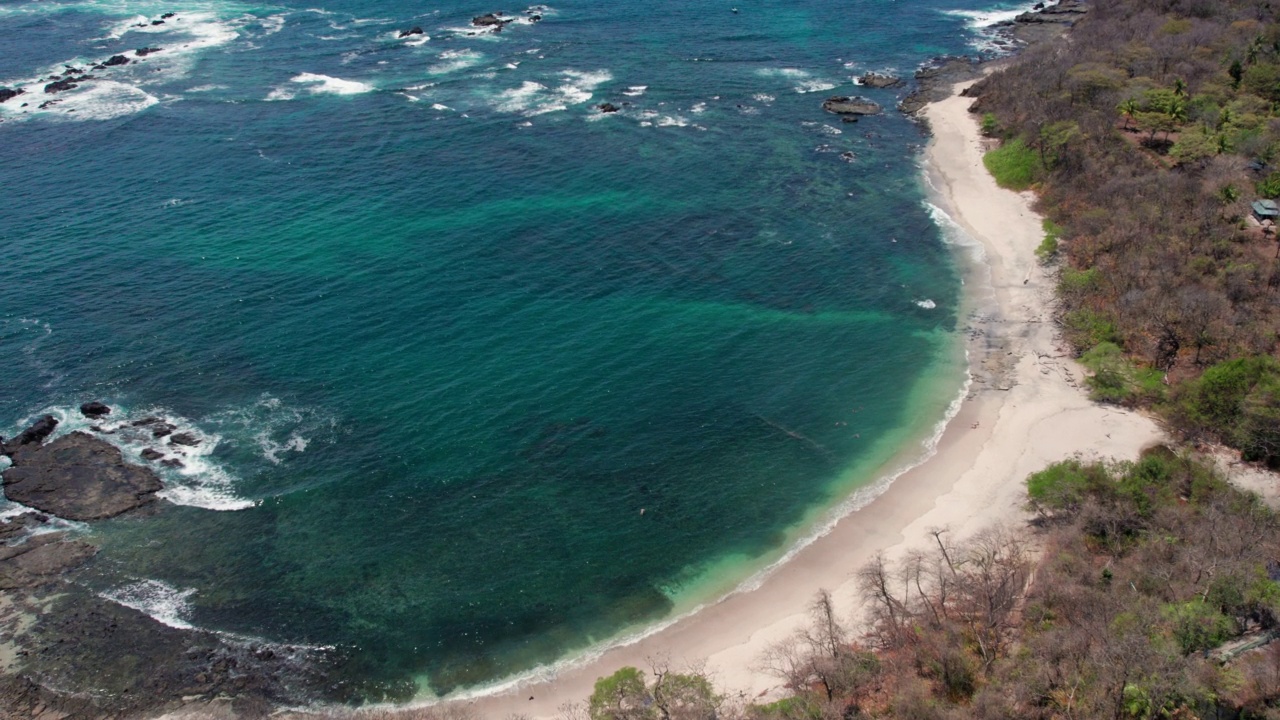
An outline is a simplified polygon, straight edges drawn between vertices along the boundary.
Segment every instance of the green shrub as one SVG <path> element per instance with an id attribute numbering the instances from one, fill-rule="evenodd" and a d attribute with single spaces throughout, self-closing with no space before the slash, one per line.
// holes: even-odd
<path id="1" fill-rule="evenodd" d="M 1275 198 L 1280 197 L 1280 172 L 1270 175 L 1265 179 L 1257 183 L 1256 189 L 1259 195 L 1265 198 Z"/>
<path id="2" fill-rule="evenodd" d="M 1225 361 L 1209 368 L 1200 378 L 1184 385 L 1175 396 L 1171 410 L 1176 422 L 1186 431 L 1195 434 L 1212 434 L 1242 451 L 1247 460 L 1266 460 L 1273 464 L 1280 460 L 1280 362 L 1269 356 L 1255 356 Z"/>
<path id="3" fill-rule="evenodd" d="M 1083 502 L 1091 487 L 1099 482 L 1109 483 L 1105 469 L 1098 465 L 1085 465 L 1074 459 L 1053 464 L 1041 471 L 1029 475 L 1027 479 L 1027 491 L 1031 506 L 1038 511 L 1074 510 Z"/>
<path id="4" fill-rule="evenodd" d="M 991 137 L 998 137 L 1002 131 L 998 121 L 993 113 L 984 113 L 981 123 L 981 131 L 984 136 Z"/>
<path id="5" fill-rule="evenodd" d="M 1044 239 L 1035 251 L 1037 256 L 1041 262 L 1046 262 L 1057 254 L 1059 247 L 1059 241 L 1064 230 L 1062 226 L 1058 225 L 1050 220 L 1046 219 L 1042 222 L 1045 233 Z"/>
<path id="6" fill-rule="evenodd" d="M 1138 367 L 1126 357 L 1119 346 L 1109 341 L 1103 341 L 1081 356 L 1080 362 L 1094 374 L 1085 380 L 1091 391 L 1091 398 L 1098 401 L 1122 404 L 1161 400 L 1164 395 L 1163 373 L 1156 369 Z"/>
<path id="7" fill-rule="evenodd" d="M 1116 322 L 1110 314 L 1087 309 L 1079 309 L 1065 314 L 1064 323 L 1068 338 L 1072 344 L 1078 347 L 1092 347 L 1104 342 L 1117 343 L 1121 341 Z"/>
<path id="8" fill-rule="evenodd" d="M 983 158 L 984 164 L 1000 186 L 1017 191 L 1029 189 L 1042 173 L 1043 167 L 1039 155 L 1020 138 L 1015 138 L 1004 143 L 1000 147 L 985 154 Z"/>

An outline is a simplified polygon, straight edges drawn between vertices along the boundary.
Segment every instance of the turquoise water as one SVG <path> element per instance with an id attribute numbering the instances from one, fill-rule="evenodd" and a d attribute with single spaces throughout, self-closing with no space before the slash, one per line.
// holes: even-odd
<path id="1" fill-rule="evenodd" d="M 781 552 L 809 521 L 891 454 L 885 446 L 919 439 L 958 387 L 956 326 L 960 284 L 953 260 L 923 206 L 918 177 L 919 128 L 894 113 L 845 125 L 818 107 L 826 94 L 858 92 L 849 78 L 870 68 L 908 73 L 931 56 L 974 50 L 983 8 L 957 0 L 807 0 L 722 3 L 559 2 L 495 35 L 468 32 L 469 18 L 494 9 L 527 18 L 526 6 L 488 7 L 447 0 L 412 9 L 373 0 L 325 0 L 299 5 L 10 0 L 0 3 L 0 86 L 30 89 L 0 106 L 3 291 L 0 295 L 1 432 L 8 434 L 37 412 L 55 411 L 77 428 L 74 406 L 94 398 L 117 406 L 115 440 L 131 455 L 156 446 L 185 464 L 162 472 L 175 505 L 154 516 L 97 524 L 91 532 L 104 549 L 86 583 L 168 621 L 329 648 L 332 699 L 400 699 L 492 682 L 669 615 L 688 588 L 730 583 Z M 127 430 L 127 421 L 158 413 L 204 440 L 185 452 Z M 126 52 L 131 64 L 92 71 L 98 79 L 55 97 L 40 90 L 52 73 Z M 892 107 L 895 90 L 864 93 Z M 622 111 L 604 116 L 593 107 L 608 100 Z"/>

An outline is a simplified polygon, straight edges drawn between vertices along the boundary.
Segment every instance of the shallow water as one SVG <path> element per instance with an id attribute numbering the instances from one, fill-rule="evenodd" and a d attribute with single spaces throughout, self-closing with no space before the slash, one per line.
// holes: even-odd
<path id="1" fill-rule="evenodd" d="M 537 9 L 438 2 L 416 14 L 392 2 L 330 0 L 306 5 L 11 0 L 0 5 L 0 86 L 29 89 L 1 106 L 4 292 L 0 294 L 0 418 L 6 435 L 35 413 L 59 412 L 66 430 L 87 425 L 72 409 L 90 398 L 110 402 L 126 453 L 157 446 L 186 464 L 163 472 L 174 507 L 154 517 L 100 523 L 91 531 L 104 548 L 87 583 L 171 622 L 336 648 L 335 698 L 399 698 L 481 684 L 561 657 L 667 614 L 701 587 L 720 587 L 779 554 L 817 510 L 837 502 L 893 441 L 919 440 L 956 388 L 958 274 L 918 186 L 919 128 L 893 113 L 847 125 L 818 107 L 828 93 L 859 93 L 850 78 L 868 69 L 908 73 L 931 56 L 984 48 L 982 5 L 954 0 L 804 0 L 731 4 L 568 1 Z M 184 452 L 124 427 L 160 414 L 204 439 Z M 51 74 L 121 54 L 131 63 L 92 71 L 97 80 L 56 96 L 41 91 Z M 491 35 L 467 28 L 470 17 L 496 9 L 526 19 Z M 895 90 L 864 91 L 892 107 Z"/>

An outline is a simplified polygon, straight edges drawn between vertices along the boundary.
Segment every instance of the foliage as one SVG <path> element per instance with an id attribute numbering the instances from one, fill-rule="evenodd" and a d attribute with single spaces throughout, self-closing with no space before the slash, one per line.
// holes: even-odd
<path id="1" fill-rule="evenodd" d="M 1266 461 L 1273 464 L 1280 460 L 1280 362 L 1269 356 L 1255 356 L 1225 361 L 1209 368 L 1197 379 L 1179 388 L 1173 399 L 1171 414 L 1182 429 L 1192 435 L 1209 435 L 1221 438 L 1242 450 L 1247 459 Z"/>
<path id="2" fill-rule="evenodd" d="M 1086 381 L 1091 391 L 1091 397 L 1097 401 L 1119 404 L 1133 405 L 1162 399 L 1164 395 L 1163 373 L 1156 369 L 1138 367 L 1125 355 L 1119 346 L 1112 342 L 1103 341 L 1081 356 L 1080 362 L 1093 373 Z"/>
<path id="3" fill-rule="evenodd" d="M 1043 262 L 1047 262 L 1053 258 L 1057 254 L 1059 246 L 1059 242 L 1064 231 L 1063 227 L 1045 218 L 1043 222 L 1043 226 L 1045 234 L 1044 239 L 1035 251 L 1038 258 Z"/>
<path id="4" fill-rule="evenodd" d="M 1018 191 L 1029 189 L 1038 178 L 1043 170 L 1043 164 L 1039 155 L 1020 138 L 1015 138 L 1006 142 L 1000 147 L 985 154 L 983 158 L 984 164 L 1000 186 Z"/>

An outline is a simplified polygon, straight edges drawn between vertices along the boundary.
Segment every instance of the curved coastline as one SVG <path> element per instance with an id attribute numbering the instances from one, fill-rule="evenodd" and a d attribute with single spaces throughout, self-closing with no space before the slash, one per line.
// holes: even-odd
<path id="1" fill-rule="evenodd" d="M 758 658 L 771 645 L 788 637 L 806 622 L 808 605 L 819 589 L 829 590 L 841 611 L 857 616 L 859 604 L 854 572 L 879 552 L 894 558 L 921 544 L 931 528 L 944 528 L 962 537 L 994 524 L 1024 523 L 1022 482 L 1026 475 L 1052 462 L 1072 456 L 1130 458 L 1164 437 L 1154 421 L 1144 415 L 1091 403 L 1077 381 L 1084 374 L 1060 342 L 1052 322 L 1053 276 L 1033 256 L 1042 234 L 1039 216 L 1031 208 L 1033 196 L 1000 189 L 982 166 L 983 140 L 960 92 L 970 83 L 961 83 L 946 100 L 929 105 L 922 113 L 934 131 L 925 153 L 923 174 L 933 202 L 982 250 L 971 255 L 957 242 L 965 272 L 969 373 L 966 390 L 941 432 L 935 448 L 889 483 L 865 504 L 846 499 L 843 514 L 726 596 L 600 651 L 543 671 L 534 671 L 448 702 L 463 704 L 482 716 L 556 717 L 564 705 L 584 702 L 597 678 L 628 664 L 645 668 L 654 657 L 680 665 L 701 665 L 724 693 L 745 700 L 773 697 L 783 691 L 779 680 L 758 669 Z"/>

